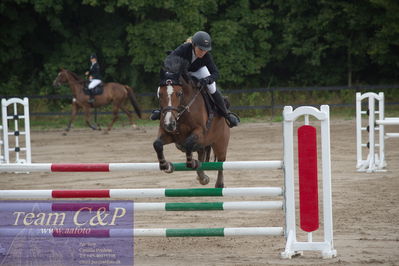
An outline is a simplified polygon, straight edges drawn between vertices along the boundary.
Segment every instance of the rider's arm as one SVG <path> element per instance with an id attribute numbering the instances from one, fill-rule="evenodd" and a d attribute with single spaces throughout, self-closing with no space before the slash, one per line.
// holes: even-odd
<path id="1" fill-rule="evenodd" d="M 219 72 L 214 62 L 211 54 L 209 53 L 207 53 L 203 58 L 205 66 L 207 67 L 210 73 L 210 76 L 207 77 L 208 83 L 209 84 L 210 84 L 216 81 L 219 77 Z"/>

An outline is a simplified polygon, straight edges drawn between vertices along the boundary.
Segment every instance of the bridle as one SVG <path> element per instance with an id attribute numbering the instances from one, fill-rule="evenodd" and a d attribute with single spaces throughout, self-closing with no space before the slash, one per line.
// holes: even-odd
<path id="1" fill-rule="evenodd" d="M 177 122 L 182 116 L 186 111 L 190 113 L 189 108 L 191 107 L 195 100 L 201 92 L 203 88 L 202 85 L 201 87 L 190 100 L 186 105 L 180 104 L 178 107 L 168 106 L 164 108 L 161 108 L 161 114 L 163 115 L 168 112 L 171 112 Z M 182 86 L 182 85 L 179 79 L 172 79 L 170 78 L 160 83 L 160 86 L 166 86 L 171 85 L 169 86 L 177 85 Z M 183 91 L 180 96 L 179 94 L 179 100 L 181 104 L 184 95 Z M 172 111 L 173 111 L 177 112 L 176 116 Z M 177 74 L 172 74 L 175 75 Z"/>

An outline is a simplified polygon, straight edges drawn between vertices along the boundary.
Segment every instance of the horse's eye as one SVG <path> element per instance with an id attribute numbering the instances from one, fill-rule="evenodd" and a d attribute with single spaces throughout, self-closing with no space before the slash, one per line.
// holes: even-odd
<path id="1" fill-rule="evenodd" d="M 163 97 L 162 96 L 162 93 L 159 93 L 159 98 Z"/>

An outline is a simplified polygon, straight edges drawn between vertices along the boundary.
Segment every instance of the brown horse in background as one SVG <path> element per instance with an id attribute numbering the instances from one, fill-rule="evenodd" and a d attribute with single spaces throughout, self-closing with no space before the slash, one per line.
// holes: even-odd
<path id="1" fill-rule="evenodd" d="M 128 109 L 124 105 L 128 98 L 129 99 L 137 114 L 141 119 L 141 111 L 132 88 L 128 86 L 113 82 L 108 83 L 104 83 L 102 95 L 96 95 L 94 103 L 88 104 L 89 96 L 84 93 L 84 88 L 86 80 L 80 77 L 76 74 L 66 69 L 61 69 L 53 83 L 54 86 L 59 86 L 62 84 L 68 84 L 71 89 L 73 97 L 72 106 L 72 112 L 70 120 L 65 131 L 69 131 L 79 109 L 83 108 L 85 115 L 85 120 L 87 125 L 94 130 L 98 128 L 90 123 L 90 112 L 91 108 L 101 107 L 112 103 L 112 110 L 113 118 L 105 133 L 108 133 L 111 129 L 113 125 L 118 118 L 119 109 L 125 112 L 132 126 L 136 128 L 132 115 Z"/>
<path id="2" fill-rule="evenodd" d="M 178 149 L 186 153 L 186 164 L 188 168 L 196 169 L 200 166 L 200 162 L 209 161 L 210 153 L 212 148 L 216 160 L 220 162 L 225 162 L 230 133 L 230 129 L 226 123 L 224 118 L 220 116 L 216 116 L 208 122 L 208 115 L 204 100 L 200 90 L 187 72 L 188 63 L 180 57 L 169 54 L 164 63 L 165 71 L 162 73 L 160 86 L 158 92 L 161 110 L 161 114 L 158 138 L 154 141 L 153 145 L 158 157 L 160 169 L 168 173 L 173 172 L 173 165 L 165 159 L 163 151 L 163 146 L 167 144 L 174 143 Z M 203 171 L 199 170 L 197 178 L 202 185 L 209 184 L 209 178 Z M 219 170 L 215 187 L 224 187 L 223 171 Z M 198 160 L 193 159 L 192 153 L 196 151 L 198 154 Z"/>

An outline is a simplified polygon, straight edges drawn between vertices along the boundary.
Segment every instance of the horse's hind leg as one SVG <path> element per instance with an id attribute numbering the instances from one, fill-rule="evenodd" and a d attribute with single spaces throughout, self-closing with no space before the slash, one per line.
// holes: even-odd
<path id="1" fill-rule="evenodd" d="M 218 162 L 223 162 L 226 160 L 227 148 L 227 144 L 225 145 L 220 145 L 223 143 L 217 143 L 212 147 L 215 155 Z M 218 170 L 218 174 L 217 179 L 215 185 L 216 188 L 223 188 L 224 186 L 224 179 L 223 170 Z"/>
<path id="2" fill-rule="evenodd" d="M 129 111 L 126 107 L 122 106 L 121 107 L 122 111 L 126 114 L 131 125 L 135 130 L 137 127 L 137 126 L 134 121 L 133 118 L 132 114 Z"/>
<path id="3" fill-rule="evenodd" d="M 211 148 L 209 145 L 208 147 L 199 150 L 198 153 L 198 159 L 200 162 L 209 161 L 209 156 Z M 203 170 L 198 170 L 197 173 L 197 180 L 198 180 L 200 184 L 204 185 L 208 184 L 210 180 L 209 176 L 206 175 Z"/>
<path id="4" fill-rule="evenodd" d="M 114 105 L 112 111 L 113 117 L 107 129 L 104 133 L 105 134 L 106 134 L 112 129 L 113 125 L 118 118 L 119 118 L 118 114 L 119 110 L 120 107 L 116 105 Z"/>

